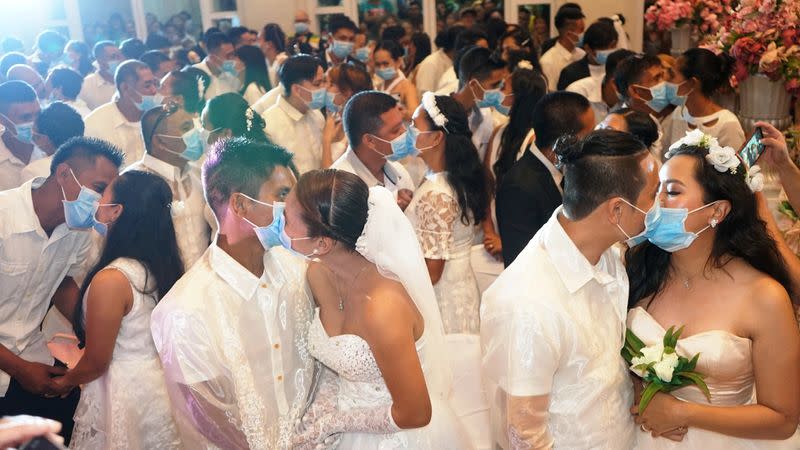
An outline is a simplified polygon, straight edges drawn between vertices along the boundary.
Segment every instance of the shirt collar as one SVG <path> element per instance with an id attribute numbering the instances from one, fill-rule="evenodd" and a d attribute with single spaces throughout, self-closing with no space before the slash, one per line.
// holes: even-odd
<path id="1" fill-rule="evenodd" d="M 8 192 L 15 192 L 18 196 L 18 208 L 13 216 L 12 225 L 14 233 L 20 233 L 35 232 L 41 236 L 46 238 L 46 234 L 41 226 L 38 216 L 36 215 L 32 200 L 32 190 L 40 187 L 46 180 L 46 178 L 40 177 L 28 181 L 24 183 L 19 187 Z"/>
<path id="2" fill-rule="evenodd" d="M 563 193 L 561 185 L 563 179 L 563 175 L 549 159 L 536 147 L 535 142 L 531 141 L 530 148 L 531 153 L 538 159 L 542 162 L 550 173 L 559 191 Z"/>
<path id="3" fill-rule="evenodd" d="M 303 118 L 304 114 L 299 111 L 292 105 L 288 101 L 282 94 L 278 98 L 278 107 L 291 119 L 296 122 Z"/>
<path id="4" fill-rule="evenodd" d="M 10 151 L 0 137 L 0 162 L 8 160 L 13 164 L 23 167 L 26 165 Z"/>
<path id="5" fill-rule="evenodd" d="M 346 152 L 345 157 L 352 167 L 355 173 L 370 187 L 378 185 L 383 187 L 386 183 L 379 181 L 357 156 L 351 147 L 348 147 Z M 400 177 L 391 164 L 387 162 L 383 167 L 383 172 L 386 179 L 395 185 L 398 185 Z"/>
<path id="6" fill-rule="evenodd" d="M 209 262 L 211 269 L 227 283 L 242 299 L 247 300 L 252 299 L 258 287 L 259 279 L 246 269 L 217 245 L 215 240 L 209 248 Z"/>
<path id="7" fill-rule="evenodd" d="M 188 175 L 189 171 L 187 169 L 183 174 L 181 169 L 163 161 L 147 153 L 146 152 L 141 161 L 141 165 L 151 170 L 162 177 L 170 181 L 181 181 Z"/>
<path id="8" fill-rule="evenodd" d="M 589 282 L 595 280 L 601 285 L 606 285 L 617 279 L 605 270 L 606 253 L 601 257 L 600 261 L 596 266 L 592 266 L 586 258 L 579 250 L 564 229 L 558 219 L 563 210 L 563 206 L 559 206 L 548 221 L 542 228 L 543 236 L 543 245 L 562 281 L 570 294 L 574 294 Z"/>

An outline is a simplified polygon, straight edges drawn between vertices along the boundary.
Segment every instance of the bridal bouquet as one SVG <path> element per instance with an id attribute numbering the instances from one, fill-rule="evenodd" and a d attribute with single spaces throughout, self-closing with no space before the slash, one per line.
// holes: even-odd
<path id="1" fill-rule="evenodd" d="M 700 355 L 696 354 L 691 360 L 676 354 L 675 347 L 684 327 L 680 327 L 676 332 L 672 326 L 666 333 L 662 344 L 646 346 L 629 328 L 626 332 L 626 342 L 621 354 L 630 365 L 630 370 L 642 378 L 647 385 L 642 395 L 639 405 L 639 414 L 643 413 L 655 394 L 659 392 L 668 392 L 694 384 L 710 399 L 710 393 L 702 375 L 694 370 Z"/>

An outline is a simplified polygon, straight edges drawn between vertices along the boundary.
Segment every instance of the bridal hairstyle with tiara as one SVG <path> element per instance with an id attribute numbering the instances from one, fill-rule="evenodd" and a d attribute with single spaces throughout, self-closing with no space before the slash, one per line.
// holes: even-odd
<path id="1" fill-rule="evenodd" d="M 740 258 L 753 267 L 778 281 L 792 296 L 790 279 L 785 262 L 767 229 L 764 221 L 759 218 L 756 197 L 748 182 L 748 172 L 743 168 L 721 171 L 708 159 L 709 151 L 708 145 L 682 144 L 672 146 L 666 155 L 668 161 L 679 156 L 692 157 L 695 161 L 694 177 L 703 190 L 703 202 L 707 204 L 724 200 L 730 202 L 730 210 L 725 218 L 714 228 L 715 236 L 711 252 L 705 268 L 723 268 L 732 258 Z M 670 267 L 671 253 L 665 251 L 648 241 L 634 247 L 626 252 L 625 260 L 630 282 L 629 308 L 635 306 L 641 299 L 656 296 L 663 290 L 671 272 Z"/>

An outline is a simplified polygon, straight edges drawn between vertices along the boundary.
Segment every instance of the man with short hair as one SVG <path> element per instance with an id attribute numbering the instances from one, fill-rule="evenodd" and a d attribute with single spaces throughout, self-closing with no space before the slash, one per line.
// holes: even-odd
<path id="1" fill-rule="evenodd" d="M 628 133 L 612 130 L 593 131 L 580 142 L 569 143 L 570 149 L 563 152 L 564 182 L 564 201 L 516 259 L 484 294 L 481 307 L 482 369 L 490 403 L 494 447 L 509 449 L 629 449 L 634 447 L 634 424 L 630 411 L 633 401 L 633 388 L 627 366 L 620 356 L 625 340 L 629 284 L 618 244 L 645 230 L 645 212 L 653 206 L 659 186 L 657 162 L 638 139 Z"/>
<path id="2" fill-rule="evenodd" d="M 653 55 L 634 55 L 626 58 L 619 63 L 615 72 L 615 82 L 618 94 L 621 102 L 620 107 L 628 107 L 651 115 L 658 127 L 658 139 L 651 145 L 650 149 L 659 161 L 663 159 L 663 149 L 671 142 L 671 137 L 665 134 L 671 131 L 673 121 L 672 116 L 675 106 L 671 105 L 664 89 L 659 90 L 654 88 L 667 81 L 667 75 L 660 59 Z"/>
<path id="3" fill-rule="evenodd" d="M 242 84 L 240 77 L 243 72 L 242 64 L 236 56 L 234 46 L 226 35 L 220 32 L 211 32 L 204 39 L 208 54 L 203 61 L 193 66 L 207 73 L 212 78 L 206 90 L 205 97 L 209 99 L 228 92 L 238 92 Z"/>
<path id="4" fill-rule="evenodd" d="M 554 46 L 542 55 L 540 62 L 543 73 L 548 81 L 548 88 L 551 92 L 557 90 L 560 73 L 569 64 L 579 60 L 585 56 L 586 52 L 578 46 L 585 29 L 584 14 L 577 8 L 561 8 L 555 18 L 555 25 L 558 31 L 558 38 Z"/>
<path id="5" fill-rule="evenodd" d="M 67 39 L 55 30 L 45 30 L 37 35 L 33 53 L 28 59 L 28 64 L 36 70 L 42 77 L 46 76 L 52 64 L 60 59 L 63 54 Z"/>
<path id="6" fill-rule="evenodd" d="M 227 35 L 233 45 L 235 49 L 247 45 L 256 45 L 257 33 L 251 30 L 246 27 L 240 26 L 232 27 L 229 31 L 228 29 Z"/>
<path id="7" fill-rule="evenodd" d="M 71 317 L 78 300 L 79 289 L 73 278 L 83 275 L 82 265 L 90 245 L 90 230 L 94 223 L 94 214 L 103 191 L 116 178 L 122 159 L 122 153 L 112 145 L 95 139 L 73 138 L 59 148 L 53 159 L 49 176 L 30 180 L 17 188 L 0 192 L 0 260 L 4 266 L 0 273 L 0 392 L 0 410 L 4 415 L 27 414 L 51 418 L 63 424 L 61 432 L 68 440 L 73 428 L 73 416 L 80 392 L 58 392 L 52 377 L 65 374 L 66 367 L 50 355 L 40 326 L 52 302 L 67 317 Z"/>
<path id="8" fill-rule="evenodd" d="M 12 65 L 5 75 L 7 80 L 17 80 L 25 82 L 35 90 L 38 98 L 41 101 L 46 99 L 46 94 L 45 83 L 41 75 L 28 65 L 22 64 Z"/>
<path id="9" fill-rule="evenodd" d="M 145 45 L 140 39 L 136 38 L 130 38 L 121 42 L 120 46 L 120 50 L 126 60 L 131 59 L 139 59 L 147 51 L 147 47 Z"/>
<path id="10" fill-rule="evenodd" d="M 455 45 L 455 56 L 453 62 L 453 66 L 444 72 L 436 85 L 436 95 L 450 95 L 459 90 L 459 79 L 456 71 L 457 67 L 460 63 L 460 59 L 471 47 L 476 46 L 489 49 L 488 35 L 480 29 L 468 29 L 460 32 L 456 38 Z"/>
<path id="11" fill-rule="evenodd" d="M 123 62 L 124 57 L 117 46 L 111 41 L 100 41 L 95 44 L 93 50 L 93 54 L 97 63 L 98 69 L 85 77 L 79 98 L 80 97 L 90 109 L 93 110 L 110 101 L 116 91 L 115 81 L 115 75 L 117 67 Z"/>
<path id="12" fill-rule="evenodd" d="M 36 93 L 32 87 L 23 81 L 13 80 L 0 84 L 0 122 L 4 131 L 0 137 L 0 191 L 15 188 L 22 184 L 21 172 L 30 161 L 34 148 L 32 141 L 33 124 L 40 111 L 40 106 Z"/>
<path id="13" fill-rule="evenodd" d="M 499 105 L 490 102 L 486 95 L 487 91 L 500 90 L 509 76 L 508 65 L 486 48 L 475 46 L 466 51 L 458 62 L 458 69 L 459 89 L 453 96 L 456 100 L 469 114 L 469 126 L 472 133 L 472 141 L 478 151 L 479 156 L 482 161 L 485 154 L 494 129 L 491 108 Z"/>
<path id="14" fill-rule="evenodd" d="M 536 233 L 548 220 L 555 210 L 562 202 L 562 186 L 563 175 L 556 166 L 557 158 L 553 148 L 558 138 L 569 135 L 584 137 L 594 129 L 594 114 L 588 99 L 578 94 L 560 91 L 548 94 L 539 101 L 533 110 L 533 127 L 535 138 L 523 155 L 504 176 L 497 189 L 496 198 L 496 214 L 502 245 L 503 258 L 505 267 L 509 267 Z"/>
<path id="15" fill-rule="evenodd" d="M 328 68 L 333 67 L 346 61 L 348 56 L 352 54 L 355 46 L 355 36 L 358 31 L 358 28 L 353 21 L 343 15 L 336 15 L 331 18 L 328 25 L 328 30 L 330 34 L 330 38 L 323 63 L 323 70 L 327 71 Z"/>
<path id="16" fill-rule="evenodd" d="M 611 108 L 619 103 L 619 99 L 614 82 L 614 73 L 619 62 L 635 53 L 626 49 L 619 49 L 612 52 L 607 58 L 605 65 L 604 76 L 600 79 L 590 76 L 574 82 L 565 89 L 570 92 L 574 92 L 582 95 L 590 101 L 595 112 L 595 122 L 598 124 L 602 122 L 608 114 Z"/>
<path id="17" fill-rule="evenodd" d="M 144 111 L 161 104 L 161 98 L 157 93 L 158 83 L 148 66 L 141 61 L 129 60 L 121 64 L 116 72 L 115 81 L 117 92 L 113 101 L 109 102 L 93 111 L 86 119 L 86 135 L 103 139 L 121 148 L 125 153 L 125 162 L 126 166 L 141 159 L 145 152 L 140 123 L 141 117 Z"/>
<path id="18" fill-rule="evenodd" d="M 541 46 L 540 55 L 542 55 L 552 48 L 558 40 L 560 36 L 554 36 L 556 37 L 549 38 L 544 41 Z M 573 2 L 568 2 L 561 5 L 556 12 L 556 16 L 564 10 L 568 8 L 576 9 L 582 12 L 580 4 Z"/>
<path id="19" fill-rule="evenodd" d="M 166 74 L 176 69 L 176 62 L 168 57 L 162 52 L 155 50 L 150 50 L 141 55 L 138 59 L 148 65 L 154 76 L 157 80 L 162 80 Z"/>
<path id="20" fill-rule="evenodd" d="M 286 60 L 280 70 L 279 75 L 283 92 L 278 98 L 276 103 L 261 114 L 265 122 L 265 132 L 272 142 L 287 149 L 294 154 L 294 161 L 300 174 L 321 168 L 322 156 L 322 131 L 325 120 L 319 110 L 324 107 L 327 90 L 322 66 L 318 58 L 308 55 L 295 55 Z"/>
<path id="21" fill-rule="evenodd" d="M 78 98 L 84 81 L 83 77 L 76 71 L 67 67 L 56 67 L 50 71 L 45 82 L 47 97 L 51 101 L 60 101 L 72 107 L 84 118 L 88 116 L 91 112 L 88 106 L 83 100 Z"/>
<path id="22" fill-rule="evenodd" d="M 20 180 L 23 182 L 38 177 L 47 177 L 50 173 L 50 165 L 56 150 L 70 138 L 83 136 L 85 128 L 83 120 L 77 111 L 68 105 L 59 101 L 55 101 L 43 109 L 35 120 L 33 128 L 32 140 L 35 145 L 34 153 L 29 164 L 22 170 Z"/>
<path id="23" fill-rule="evenodd" d="M 346 151 L 330 168 L 342 170 L 358 175 L 369 187 L 384 186 L 395 194 L 399 206 L 404 210 L 411 201 L 415 187 L 413 180 L 401 163 L 387 160 L 387 156 L 392 154 L 392 141 L 403 139 L 407 131 L 403 121 L 403 115 L 395 98 L 385 93 L 376 91 L 365 91 L 357 94 L 348 100 L 343 111 L 343 126 L 349 145 Z"/>
<path id="24" fill-rule="evenodd" d="M 198 160 L 203 154 L 205 144 L 201 137 L 201 131 L 197 128 L 191 115 L 184 108 L 156 107 L 146 112 L 142 117 L 141 129 L 145 144 L 146 152 L 142 158 L 124 170 L 138 170 L 153 173 L 162 177 L 171 188 L 173 196 L 173 205 L 180 205 L 173 208 L 172 218 L 181 257 L 186 269 L 192 266 L 204 253 L 210 242 L 210 227 L 206 220 L 205 214 L 206 202 L 204 198 L 199 172 L 190 163 Z"/>
<path id="25" fill-rule="evenodd" d="M 307 12 L 303 10 L 297 10 L 295 14 L 293 26 L 295 34 L 289 38 L 288 47 L 291 51 L 288 53 L 297 54 L 302 54 L 317 55 L 319 50 L 319 44 L 320 38 L 310 30 L 310 18 Z"/>
<path id="26" fill-rule="evenodd" d="M 291 154 L 281 147 L 240 138 L 221 140 L 213 147 L 203 167 L 204 193 L 219 225 L 219 235 L 204 254 L 159 302 L 152 314 L 151 325 L 152 335 L 163 365 L 167 386 L 183 446 L 187 448 L 260 449 L 289 450 L 296 425 L 305 409 L 314 369 L 314 360 L 306 350 L 307 333 L 313 314 L 313 304 L 305 282 L 306 263 L 280 247 L 265 248 L 268 242 L 259 240 L 258 229 L 270 226 L 283 213 L 278 209 L 297 181 Z"/>
<path id="27" fill-rule="evenodd" d="M 435 43 L 437 50 L 429 55 L 419 63 L 417 70 L 416 81 L 417 90 L 420 95 L 427 91 L 436 92 L 438 84 L 445 72 L 453 69 L 453 61 L 456 51 L 456 42 L 457 36 L 466 28 L 459 26 L 453 26 L 438 33 L 435 39 Z"/>
<path id="28" fill-rule="evenodd" d="M 602 79 L 605 74 L 605 64 L 609 55 L 616 49 L 618 35 L 611 21 L 607 19 L 601 19 L 589 26 L 585 33 L 583 41 L 583 49 L 586 53 L 583 58 L 568 65 L 561 71 L 557 86 L 557 90 L 564 90 L 571 84 L 579 80 L 590 76 L 597 79 Z"/>

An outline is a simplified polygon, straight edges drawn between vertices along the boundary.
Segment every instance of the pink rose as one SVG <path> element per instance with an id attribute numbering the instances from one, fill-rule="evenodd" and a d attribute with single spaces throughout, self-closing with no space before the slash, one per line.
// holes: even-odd
<path id="1" fill-rule="evenodd" d="M 785 89 L 790 93 L 794 95 L 796 95 L 800 94 L 800 79 L 796 78 L 791 78 L 786 81 L 785 85 Z"/>
<path id="2" fill-rule="evenodd" d="M 761 55 L 765 49 L 763 44 L 749 37 L 742 37 L 736 41 L 731 49 L 731 53 L 733 57 L 747 64 L 758 64 Z"/>
<path id="3" fill-rule="evenodd" d="M 784 46 L 788 47 L 794 45 L 800 44 L 800 31 L 796 28 L 788 28 L 783 30 L 781 34 L 781 38 L 784 44 Z"/>
<path id="4" fill-rule="evenodd" d="M 759 71 L 767 75 L 772 79 L 780 78 L 780 74 L 779 70 L 781 66 L 782 60 L 779 49 L 774 42 L 771 42 L 766 51 L 761 57 L 759 61 Z"/>
<path id="5" fill-rule="evenodd" d="M 742 61 L 737 59 L 734 65 L 734 76 L 738 84 L 742 82 L 749 77 L 749 71 L 747 65 Z"/>

